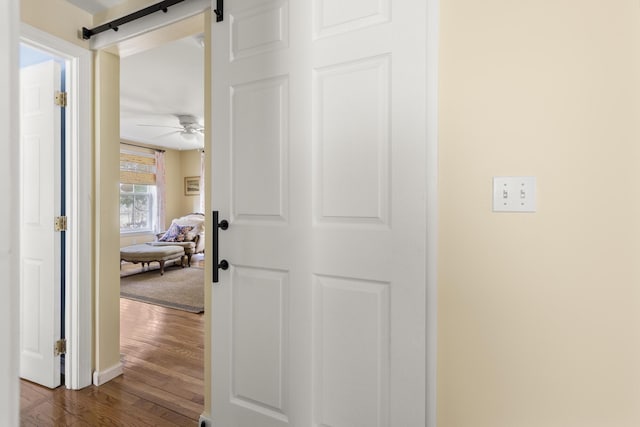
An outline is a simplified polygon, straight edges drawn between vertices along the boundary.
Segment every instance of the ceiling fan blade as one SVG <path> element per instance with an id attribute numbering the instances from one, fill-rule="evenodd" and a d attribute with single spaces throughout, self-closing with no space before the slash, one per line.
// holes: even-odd
<path id="1" fill-rule="evenodd" d="M 178 130 L 174 131 L 157 136 L 156 138 L 164 138 L 173 135 L 177 134 L 181 134 L 183 132 L 181 131 Z"/>
<path id="2" fill-rule="evenodd" d="M 204 127 L 191 127 L 191 128 L 184 129 L 188 132 L 186 133 L 199 134 L 204 134 Z"/>
<path id="3" fill-rule="evenodd" d="M 138 124 L 135 126 L 152 127 L 160 127 L 167 128 L 178 129 L 182 130 L 184 128 L 177 126 L 158 125 L 148 124 Z"/>

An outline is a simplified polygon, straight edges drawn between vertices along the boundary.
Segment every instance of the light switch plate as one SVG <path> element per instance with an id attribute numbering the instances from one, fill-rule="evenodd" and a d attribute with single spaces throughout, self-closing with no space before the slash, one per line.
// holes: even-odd
<path id="1" fill-rule="evenodd" d="M 493 212 L 536 212 L 536 177 L 526 176 L 528 177 L 493 177 Z"/>

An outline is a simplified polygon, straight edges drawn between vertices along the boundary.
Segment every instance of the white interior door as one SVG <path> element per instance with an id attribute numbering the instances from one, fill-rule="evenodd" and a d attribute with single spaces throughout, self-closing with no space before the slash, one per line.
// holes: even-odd
<path id="1" fill-rule="evenodd" d="M 237 427 L 385 427 L 425 426 L 426 254 L 426 3 L 422 0 L 226 0 L 224 22 L 212 22 L 213 136 L 212 167 L 212 205 L 231 226 L 220 234 L 220 255 L 231 263 L 212 291 L 212 416 L 214 425 Z"/>
<path id="2" fill-rule="evenodd" d="M 20 263 L 21 276 L 20 291 L 20 374 L 22 378 L 52 388 L 60 385 L 60 357 L 54 355 L 54 344 L 60 337 L 60 289 L 61 279 L 60 256 L 60 233 L 54 232 L 54 217 L 60 213 L 60 165 L 61 119 L 60 108 L 54 104 L 54 92 L 60 90 L 60 66 L 52 60 L 23 68 L 20 75 L 20 109 L 21 113 L 20 136 L 20 174 L 21 178 L 20 193 L 21 250 Z"/>

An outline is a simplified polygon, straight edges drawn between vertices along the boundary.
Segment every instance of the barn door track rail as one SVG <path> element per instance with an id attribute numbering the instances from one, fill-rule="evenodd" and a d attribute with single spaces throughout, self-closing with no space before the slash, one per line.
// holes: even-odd
<path id="1" fill-rule="evenodd" d="M 82 29 L 82 38 L 88 40 L 93 36 L 108 30 L 118 31 L 119 26 L 146 16 L 159 11 L 166 13 L 168 12 L 168 8 L 176 4 L 185 1 L 183 0 L 165 0 L 122 17 L 103 24 L 91 29 L 84 27 Z"/>

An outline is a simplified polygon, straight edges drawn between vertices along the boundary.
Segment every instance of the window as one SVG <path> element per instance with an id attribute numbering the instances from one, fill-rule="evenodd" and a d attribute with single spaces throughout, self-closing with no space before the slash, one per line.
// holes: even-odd
<path id="1" fill-rule="evenodd" d="M 154 155 L 143 153 L 131 153 L 122 151 L 120 155 L 120 233 L 139 232 L 152 232 L 155 228 L 157 220 L 157 213 L 156 170 L 155 159 Z"/>
<path id="2" fill-rule="evenodd" d="M 155 185 L 133 184 L 120 183 L 120 228 L 121 232 L 133 232 L 150 231 L 154 229 L 156 190 Z"/>

